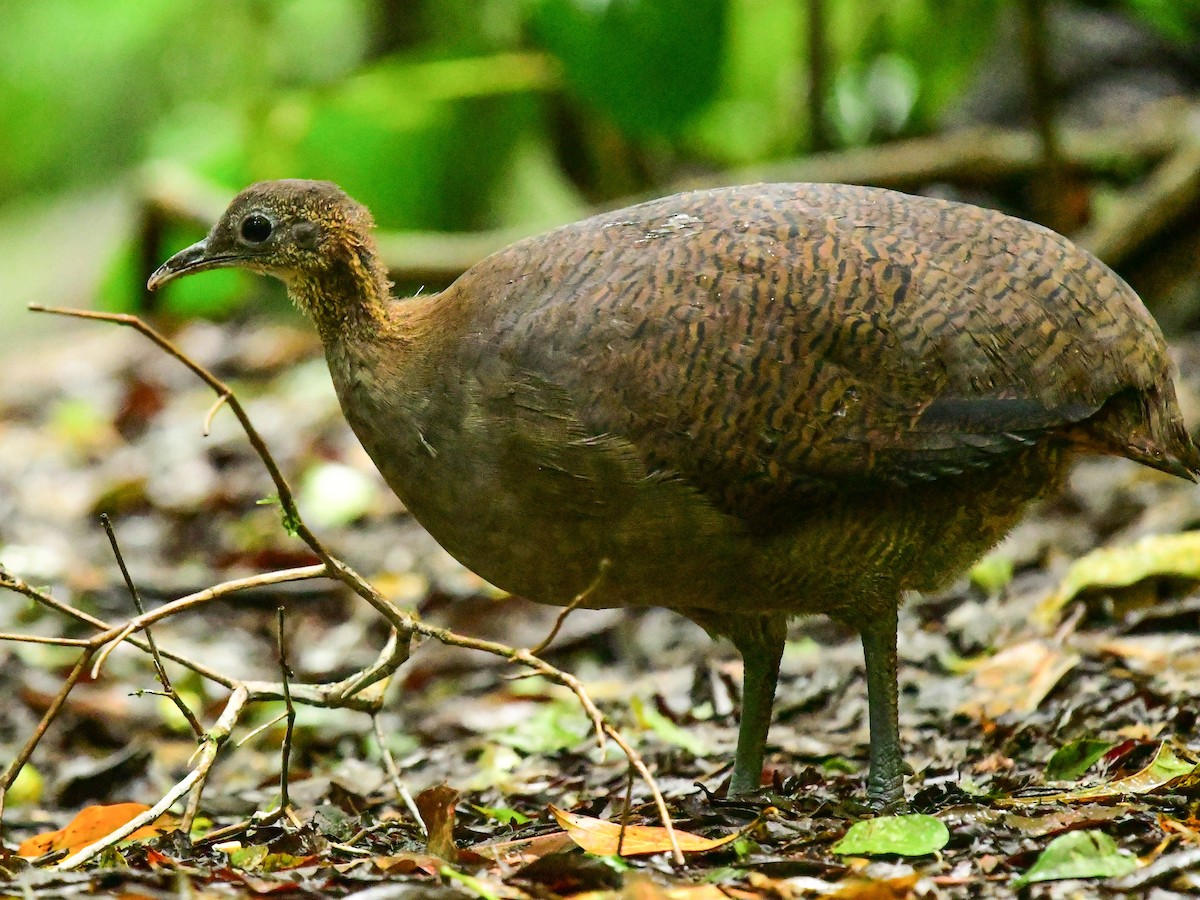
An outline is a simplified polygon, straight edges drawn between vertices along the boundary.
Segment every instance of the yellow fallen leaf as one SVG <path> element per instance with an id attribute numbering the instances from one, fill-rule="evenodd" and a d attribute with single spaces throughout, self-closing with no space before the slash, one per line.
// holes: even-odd
<path id="1" fill-rule="evenodd" d="M 628 856 L 672 851 L 672 846 L 667 829 L 659 826 L 626 825 L 623 830 L 621 824 L 567 812 L 550 805 L 550 811 L 574 842 L 587 852 L 607 856 L 617 855 Z M 676 829 L 674 833 L 682 852 L 702 852 L 726 845 L 741 835 L 740 831 L 714 840 Z"/>
<path id="2" fill-rule="evenodd" d="M 1084 556 L 1070 566 L 1058 590 L 1042 602 L 1035 611 L 1034 618 L 1044 625 L 1053 625 L 1063 607 L 1082 591 L 1093 588 L 1126 587 L 1151 576 L 1167 575 L 1200 580 L 1200 530 L 1175 534 L 1146 536 L 1132 544 L 1098 549 Z"/>
<path id="3" fill-rule="evenodd" d="M 1126 777 L 1105 783 L 1056 794 L 1011 798 L 997 802 L 1002 805 L 1040 804 L 1058 802 L 1080 802 L 1132 795 L 1151 793 L 1167 785 L 1180 786 L 1200 776 L 1200 765 L 1191 760 L 1179 757 L 1170 744 L 1164 742 L 1159 747 L 1153 759 L 1140 771 Z"/>

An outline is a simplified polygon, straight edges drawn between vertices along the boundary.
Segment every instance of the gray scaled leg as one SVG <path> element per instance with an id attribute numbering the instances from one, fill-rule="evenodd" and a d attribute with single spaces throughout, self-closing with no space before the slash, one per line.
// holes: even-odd
<path id="1" fill-rule="evenodd" d="M 903 802 L 903 783 L 904 767 L 898 732 L 897 637 L 897 614 L 895 605 L 889 605 L 886 611 L 858 624 L 861 632 L 868 690 L 870 739 L 870 766 L 868 782 L 868 801 L 876 809 L 894 808 Z"/>
<path id="2" fill-rule="evenodd" d="M 765 616 L 752 613 L 736 616 L 689 610 L 688 615 L 715 638 L 725 637 L 731 641 L 742 656 L 744 667 L 741 716 L 734 768 L 729 789 L 730 796 L 752 792 L 760 788 L 765 744 L 769 728 L 781 657 L 786 640 L 787 616 Z"/>

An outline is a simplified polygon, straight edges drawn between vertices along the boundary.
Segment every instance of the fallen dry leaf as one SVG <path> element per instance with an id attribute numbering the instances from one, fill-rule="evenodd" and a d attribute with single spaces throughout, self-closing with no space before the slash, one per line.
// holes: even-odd
<path id="1" fill-rule="evenodd" d="M 427 830 L 427 850 L 432 854 L 451 863 L 457 862 L 459 853 L 453 837 L 453 831 L 456 817 L 455 808 L 459 795 L 458 791 L 445 784 L 439 784 L 421 791 L 414 799 Z"/>
<path id="2" fill-rule="evenodd" d="M 81 810 L 69 824 L 62 829 L 37 835 L 26 840 L 18 847 L 18 855 L 29 858 L 35 858 L 49 852 L 63 850 L 73 854 L 110 834 L 151 808 L 145 805 L 136 803 L 89 806 Z M 153 824 L 137 829 L 124 840 L 138 840 L 156 837 L 173 829 L 175 823 L 169 816 L 162 816 Z"/>
<path id="3" fill-rule="evenodd" d="M 1035 639 L 1009 646 L 992 656 L 974 663 L 970 666 L 973 677 L 974 697 L 960 707 L 960 711 L 977 718 L 996 718 L 1008 712 L 1029 713 L 1034 711 L 1055 686 L 1080 660 L 1080 656 L 1047 640 Z"/>
<path id="4" fill-rule="evenodd" d="M 672 846 L 667 829 L 659 826 L 626 825 L 623 830 L 621 824 L 570 813 L 550 805 L 551 813 L 575 843 L 589 853 L 609 856 L 614 855 L 631 856 L 671 851 Z M 715 839 L 707 838 L 676 829 L 674 833 L 682 852 L 700 852 L 714 849 L 735 840 L 742 832 L 738 832 Z"/>
<path id="5" fill-rule="evenodd" d="M 1164 742 L 1159 747 L 1153 759 L 1141 770 L 1124 778 L 1101 784 L 1056 794 L 1013 798 L 997 801 L 1000 805 L 1041 804 L 1055 802 L 1074 802 L 1100 800 L 1125 796 L 1150 793 L 1168 785 L 1184 785 L 1199 777 L 1200 765 L 1179 757 L 1169 743 Z"/>

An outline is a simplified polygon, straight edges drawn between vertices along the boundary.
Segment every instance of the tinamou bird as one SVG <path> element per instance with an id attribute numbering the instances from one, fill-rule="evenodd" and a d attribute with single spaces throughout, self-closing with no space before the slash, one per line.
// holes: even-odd
<path id="1" fill-rule="evenodd" d="M 821 613 L 857 629 L 864 645 L 871 740 L 868 794 L 877 807 L 903 798 L 903 766 L 897 723 L 897 608 L 905 590 L 932 591 L 955 577 L 1012 529 L 1029 502 L 1053 488 L 1078 453 L 1121 455 L 1182 478 L 1200 478 L 1200 454 L 1181 422 L 1164 337 L 1134 292 L 1104 264 L 1047 228 L 979 207 L 866 187 L 826 184 L 765 184 L 683 193 L 597 216 L 517 243 L 475 265 L 441 293 L 396 300 L 373 238 L 370 212 L 329 182 L 286 180 L 254 184 L 236 197 L 205 239 L 168 259 L 149 280 L 151 290 L 183 275 L 232 265 L 275 276 L 317 326 L 344 415 L 387 482 L 429 533 L 464 565 L 501 588 L 543 604 L 671 608 L 734 644 L 744 660 L 742 712 L 730 792 L 744 793 L 760 787 L 764 750 L 788 620 Z"/>

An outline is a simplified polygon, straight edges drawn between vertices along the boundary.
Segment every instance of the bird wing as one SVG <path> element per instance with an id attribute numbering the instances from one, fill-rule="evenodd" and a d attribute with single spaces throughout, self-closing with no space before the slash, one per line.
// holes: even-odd
<path id="1" fill-rule="evenodd" d="M 573 398 L 574 413 L 593 434 L 613 434 L 637 448 L 650 472 L 676 473 L 710 497 L 722 510 L 742 515 L 825 492 L 934 479 L 985 466 L 1057 429 L 1084 421 L 1121 391 L 1150 389 L 1167 366 L 1160 333 L 1132 291 L 1104 266 L 1059 235 L 1035 225 L 976 207 L 864 188 L 828 185 L 769 185 L 675 196 L 591 220 L 516 246 L 495 261 L 509 276 L 491 331 L 510 364 L 560 387 Z"/>

